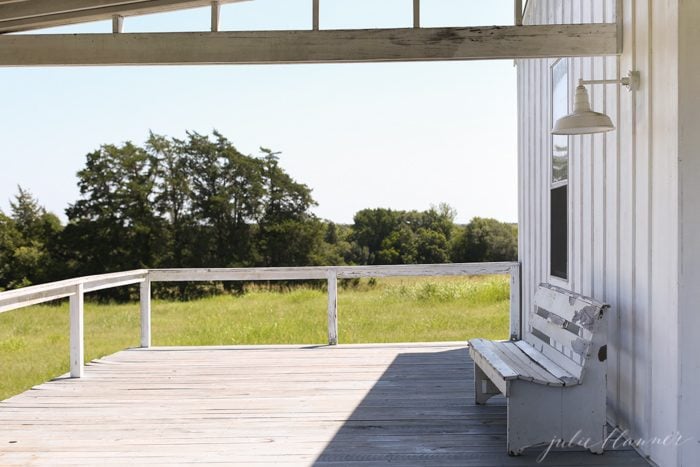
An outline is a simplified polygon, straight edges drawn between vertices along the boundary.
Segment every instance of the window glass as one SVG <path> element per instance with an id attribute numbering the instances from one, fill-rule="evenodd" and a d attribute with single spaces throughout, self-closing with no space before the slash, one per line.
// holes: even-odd
<path id="1" fill-rule="evenodd" d="M 568 276 L 568 201 L 569 137 L 561 135 L 552 135 L 552 167 L 550 201 L 550 275 L 566 280 Z M 559 118 L 569 114 L 568 105 L 569 94 L 568 77 L 568 59 L 561 59 L 551 68 L 552 76 L 552 124 Z"/>
<path id="2" fill-rule="evenodd" d="M 550 275 L 567 280 L 568 271 L 568 186 L 565 184 L 551 190 L 551 230 L 550 234 L 551 244 L 551 248 Z"/>
<path id="3" fill-rule="evenodd" d="M 568 61 L 565 59 L 561 59 L 552 67 L 552 122 L 568 114 Z M 568 137 L 563 135 L 552 135 L 552 183 L 556 183 L 568 179 Z"/>

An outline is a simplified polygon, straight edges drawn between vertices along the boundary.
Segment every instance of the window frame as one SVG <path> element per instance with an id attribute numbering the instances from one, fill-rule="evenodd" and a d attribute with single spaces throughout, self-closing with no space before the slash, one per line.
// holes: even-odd
<path id="1" fill-rule="evenodd" d="M 548 131 L 549 135 L 548 142 L 548 152 L 547 157 L 548 161 L 547 210 L 547 275 L 552 283 L 565 287 L 569 287 L 571 282 L 572 261 L 571 208 L 571 185 L 570 181 L 572 168 L 570 157 L 571 153 L 571 144 L 570 137 L 568 137 L 566 179 L 554 181 L 554 144 L 555 136 Z M 566 186 L 566 277 L 561 277 L 553 274 L 552 267 L 552 200 L 553 190 Z M 570 112 L 571 105 L 570 96 L 571 79 L 570 75 L 571 63 L 568 58 L 558 58 L 550 63 L 549 70 L 549 128 L 553 128 L 555 117 L 555 100 L 554 69 L 563 62 L 566 67 L 566 75 L 564 79 L 566 86 L 566 113 Z"/>

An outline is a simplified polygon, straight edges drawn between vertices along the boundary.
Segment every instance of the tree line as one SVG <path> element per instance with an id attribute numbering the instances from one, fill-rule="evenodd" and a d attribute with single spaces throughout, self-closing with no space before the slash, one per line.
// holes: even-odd
<path id="1" fill-rule="evenodd" d="M 72 277 L 141 268 L 223 267 L 395 264 L 497 261 L 515 260 L 517 256 L 517 225 L 476 217 L 467 225 L 455 225 L 455 211 L 445 203 L 423 211 L 404 211 L 380 208 L 356 212 L 352 225 L 343 225 L 320 219 L 310 211 L 316 204 L 310 187 L 292 178 L 280 165 L 279 153 L 262 147 L 256 156 L 241 154 L 228 139 L 218 132 L 208 136 L 189 131 L 184 139 L 170 138 L 152 133 L 142 147 L 129 142 L 119 145 L 106 144 L 86 155 L 85 167 L 77 173 L 80 197 L 66 209 L 68 223 L 64 226 L 56 215 L 48 212 L 29 191 L 19 187 L 7 214 L 0 211 L 0 290 Z"/>

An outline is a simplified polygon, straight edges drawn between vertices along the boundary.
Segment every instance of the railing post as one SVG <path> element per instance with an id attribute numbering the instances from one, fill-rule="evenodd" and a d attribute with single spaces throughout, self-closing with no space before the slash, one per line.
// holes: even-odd
<path id="1" fill-rule="evenodd" d="M 115 15 L 113 16 L 112 17 L 112 31 L 114 34 L 118 34 L 123 32 L 123 29 L 124 17 L 120 15 Z"/>
<path id="2" fill-rule="evenodd" d="M 151 347 L 151 285 L 150 276 L 146 275 L 145 279 L 140 285 L 140 309 L 141 333 L 140 344 L 142 348 L 147 348 Z"/>
<path id="3" fill-rule="evenodd" d="M 317 32 L 320 28 L 320 0 L 313 0 L 312 3 L 312 29 Z"/>
<path id="4" fill-rule="evenodd" d="M 70 375 L 74 378 L 81 378 L 84 373 L 84 297 L 83 283 L 76 285 L 74 294 L 70 296 Z"/>
<path id="5" fill-rule="evenodd" d="M 416 28 L 420 28 L 421 21 L 420 18 L 420 0 L 413 0 L 413 27 Z"/>
<path id="6" fill-rule="evenodd" d="M 521 267 L 519 262 L 510 268 L 510 336 L 512 340 L 520 339 L 522 335 L 522 318 L 521 295 Z"/>
<path id="7" fill-rule="evenodd" d="M 215 0 L 211 2 L 211 32 L 218 32 L 220 25 L 220 16 L 221 8 L 220 1 Z"/>
<path id="8" fill-rule="evenodd" d="M 328 272 L 328 339 L 329 345 L 338 345 L 338 334 L 337 311 L 337 274 L 333 269 Z"/>

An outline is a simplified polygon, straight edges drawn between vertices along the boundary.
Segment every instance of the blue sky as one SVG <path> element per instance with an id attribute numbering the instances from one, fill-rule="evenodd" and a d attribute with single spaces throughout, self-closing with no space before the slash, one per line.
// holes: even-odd
<path id="1" fill-rule="evenodd" d="M 187 129 L 205 133 L 218 128 L 244 153 L 255 154 L 261 145 L 281 152 L 282 166 L 296 178 L 312 187 L 319 206 L 314 210 L 320 217 L 347 224 L 357 210 L 372 206 L 419 210 L 444 201 L 458 210 L 458 222 L 467 222 L 472 216 L 487 216 L 509 221 L 517 221 L 516 100 L 516 71 L 511 61 L 374 64 L 171 67 L 0 68 L 3 93 L 0 132 L 0 209 L 7 210 L 18 183 L 32 191 L 48 209 L 63 217 L 63 210 L 78 197 L 75 173 L 82 168 L 86 154 L 104 143 L 143 142 L 150 131 L 180 138 Z M 222 7 L 222 30 L 308 29 L 311 22 L 311 0 L 256 0 Z M 321 0 L 321 28 L 406 27 L 411 24 L 411 0 Z M 422 0 L 422 22 L 425 27 L 512 24 L 512 0 Z M 208 30 L 208 8 L 125 19 L 124 32 Z M 45 32 L 111 32 L 111 22 L 56 28 Z"/>

